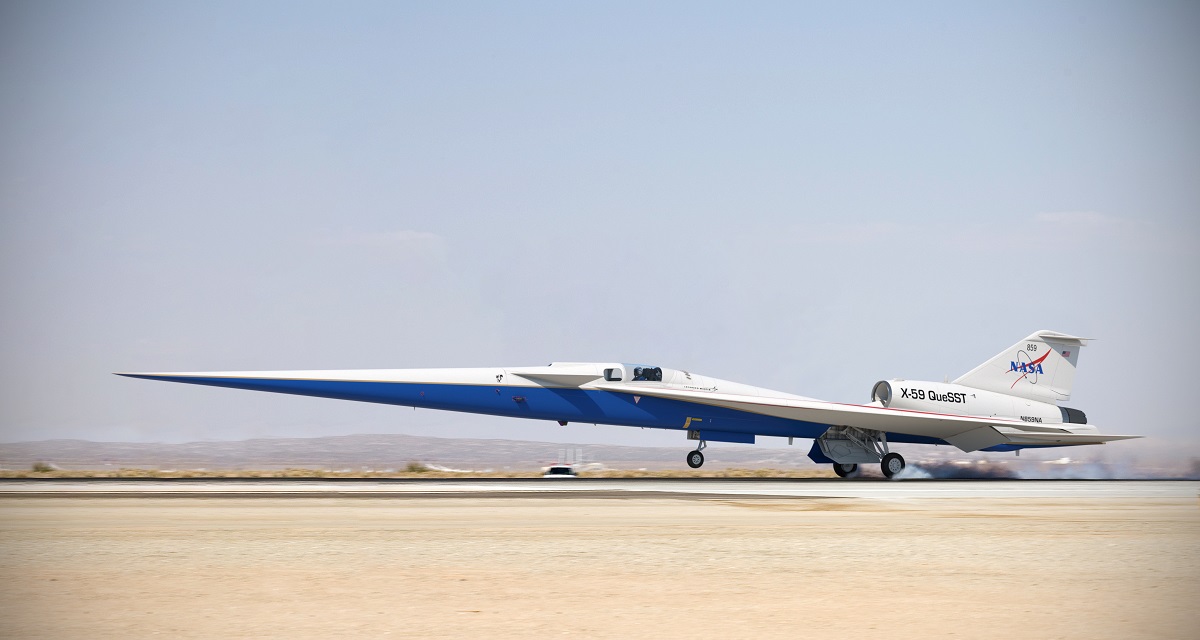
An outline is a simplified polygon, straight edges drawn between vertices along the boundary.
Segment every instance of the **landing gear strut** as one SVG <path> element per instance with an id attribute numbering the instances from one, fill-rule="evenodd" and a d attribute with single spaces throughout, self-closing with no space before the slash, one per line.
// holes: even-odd
<path id="1" fill-rule="evenodd" d="M 689 452 L 687 456 L 687 463 L 692 469 L 700 468 L 704 462 L 704 456 L 701 451 L 706 447 L 706 441 L 701 440 L 696 450 Z"/>

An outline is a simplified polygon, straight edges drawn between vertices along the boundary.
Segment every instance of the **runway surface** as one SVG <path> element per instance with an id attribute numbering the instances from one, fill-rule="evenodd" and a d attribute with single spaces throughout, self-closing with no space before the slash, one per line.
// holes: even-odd
<path id="1" fill-rule="evenodd" d="M 40 496 L 45 497 L 190 497 L 213 496 L 242 497 L 366 497 L 370 498 L 439 497 L 558 497 L 619 498 L 724 496 L 782 498 L 861 498 L 887 500 L 931 498 L 1047 498 L 1078 499 L 1163 498 L 1195 498 L 1200 496 L 1200 481 L 928 480 L 889 481 L 876 479 L 669 479 L 653 478 L 627 479 L 542 478 L 534 479 L 296 479 L 74 479 L 0 480 L 0 497 Z"/>
<path id="2" fill-rule="evenodd" d="M 284 638 L 441 637 L 738 638 L 854 637 L 892 640 L 944 638 L 1186 638 L 1200 628 L 1200 482 L 768 480 L 380 480 L 270 480 L 4 481 L 0 489 L 0 638 Z"/>

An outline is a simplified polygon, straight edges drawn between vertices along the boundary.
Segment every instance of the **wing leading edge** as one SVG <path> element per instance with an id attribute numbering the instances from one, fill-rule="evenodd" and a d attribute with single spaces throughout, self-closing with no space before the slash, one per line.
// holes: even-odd
<path id="1" fill-rule="evenodd" d="M 617 383 L 596 385 L 595 388 L 612 392 L 650 396 L 707 405 L 779 418 L 941 439 L 967 452 L 1004 444 L 1038 446 L 1100 444 L 1110 441 L 1137 438 L 1141 436 L 1100 434 L 1092 425 L 1036 425 L 1006 418 L 952 415 L 863 405 L 842 404 L 822 401 L 785 398 L 767 398 L 714 392 L 642 387 Z"/>

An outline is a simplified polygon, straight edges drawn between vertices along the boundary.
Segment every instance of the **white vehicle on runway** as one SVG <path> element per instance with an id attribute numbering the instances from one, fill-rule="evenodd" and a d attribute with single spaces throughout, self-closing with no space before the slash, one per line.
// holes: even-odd
<path id="1" fill-rule="evenodd" d="M 1087 343 L 1084 338 L 1051 331 L 1037 331 L 949 384 L 888 379 L 873 385 L 870 404 L 860 405 L 829 402 L 651 365 L 557 362 L 547 366 L 502 368 L 170 373 L 122 373 L 128 377 L 533 419 L 669 429 L 684 432 L 699 444 L 686 458 L 693 469 L 702 466 L 707 441 L 754 443 L 756 436 L 814 439 L 809 455 L 813 462 L 831 464 L 840 477 L 855 475 L 860 464 L 878 464 L 889 479 L 905 467 L 904 458 L 889 449 L 889 442 L 948 444 L 966 452 L 1091 445 L 1140 436 L 1101 434 L 1080 411 L 1057 404 L 1070 398 L 1080 349 Z"/>
<path id="2" fill-rule="evenodd" d="M 543 478 L 574 478 L 578 477 L 574 466 L 570 464 L 555 464 L 546 468 Z"/>

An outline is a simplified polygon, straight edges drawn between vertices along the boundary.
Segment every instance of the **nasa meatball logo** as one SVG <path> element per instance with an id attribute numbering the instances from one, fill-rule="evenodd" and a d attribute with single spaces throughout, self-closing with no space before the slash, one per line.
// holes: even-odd
<path id="1" fill-rule="evenodd" d="M 1051 352 L 1047 351 L 1039 357 L 1035 358 L 1039 345 L 1034 343 L 1028 343 L 1026 348 L 1017 352 L 1016 359 L 1010 362 L 1010 369 L 1005 373 L 1012 373 L 1019 374 L 1010 387 L 1010 389 L 1023 379 L 1032 384 L 1037 384 L 1038 377 L 1044 373 L 1042 364 Z"/>

